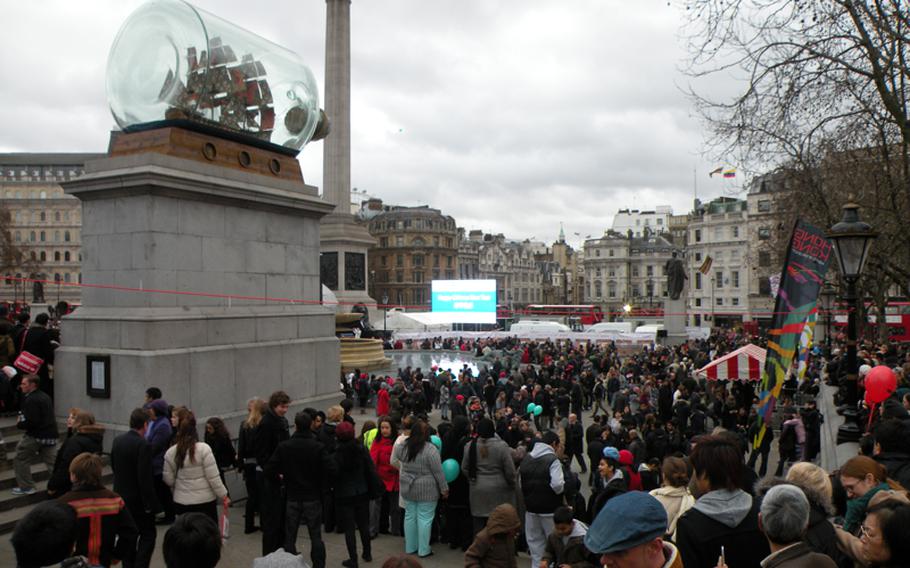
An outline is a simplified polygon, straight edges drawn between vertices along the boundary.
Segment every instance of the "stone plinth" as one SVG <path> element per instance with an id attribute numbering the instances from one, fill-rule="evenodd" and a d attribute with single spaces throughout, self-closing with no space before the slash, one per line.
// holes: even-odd
<path id="1" fill-rule="evenodd" d="M 686 342 L 688 338 L 686 330 L 687 311 L 686 300 L 686 291 L 685 288 L 678 299 L 674 300 L 668 297 L 664 299 L 664 327 L 667 333 L 664 344 L 672 346 L 678 345 Z"/>
<path id="2" fill-rule="evenodd" d="M 281 388 L 300 404 L 338 393 L 339 344 L 334 332 L 334 314 L 319 304 L 319 220 L 334 207 L 319 198 L 316 188 L 294 181 L 152 152 L 107 158 L 86 164 L 86 175 L 65 185 L 65 191 L 83 200 L 82 263 L 84 290 L 82 307 L 62 322 L 63 345 L 56 354 L 57 414 L 73 406 L 92 409 L 99 421 L 117 428 L 126 426 L 130 410 L 142 404 L 146 387 L 159 386 L 170 403 L 189 405 L 201 420 L 217 414 L 235 425 L 246 413 L 247 401 L 254 396 L 264 397 Z M 86 355 L 111 356 L 111 398 L 90 398 L 86 391 Z"/>

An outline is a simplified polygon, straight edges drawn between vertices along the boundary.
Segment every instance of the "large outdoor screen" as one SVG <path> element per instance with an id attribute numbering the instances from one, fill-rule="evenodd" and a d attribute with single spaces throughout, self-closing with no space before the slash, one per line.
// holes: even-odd
<path id="1" fill-rule="evenodd" d="M 496 280 L 432 280 L 432 311 L 434 315 L 445 315 L 448 322 L 459 323 L 496 324 Z"/>

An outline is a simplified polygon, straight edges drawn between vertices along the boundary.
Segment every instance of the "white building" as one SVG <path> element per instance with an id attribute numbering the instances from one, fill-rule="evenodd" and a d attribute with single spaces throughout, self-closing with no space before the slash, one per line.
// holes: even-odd
<path id="1" fill-rule="evenodd" d="M 748 213 L 746 201 L 727 197 L 721 197 L 703 205 L 697 201 L 688 225 L 688 237 L 687 258 L 689 276 L 688 289 L 688 309 L 690 316 L 690 325 L 719 325 L 739 323 L 752 320 L 749 301 L 750 281 Z"/>
<path id="2" fill-rule="evenodd" d="M 663 300 L 667 295 L 667 283 L 665 265 L 676 248 L 664 236 L 648 234 L 640 238 L 632 236 L 631 229 L 624 234 L 610 231 L 601 238 L 586 240 L 584 246 L 584 287 L 586 303 L 597 304 L 606 312 L 614 314 L 622 313 L 623 307 L 628 304 L 637 312 L 659 310 L 663 308 Z"/>
<path id="3" fill-rule="evenodd" d="M 652 234 L 668 233 L 672 211 L 671 206 L 658 206 L 653 210 L 620 209 L 614 217 L 611 228 L 614 232 L 626 235 L 630 229 L 635 237 L 640 238 L 644 236 L 643 232 L 646 226 Z"/>

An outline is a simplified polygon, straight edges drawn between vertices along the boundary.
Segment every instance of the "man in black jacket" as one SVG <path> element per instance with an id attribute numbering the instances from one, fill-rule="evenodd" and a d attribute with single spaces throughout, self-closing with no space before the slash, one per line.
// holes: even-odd
<path id="1" fill-rule="evenodd" d="M 137 527 L 139 536 L 134 560 L 124 559 L 124 568 L 148 568 L 154 550 L 157 533 L 154 520 L 155 514 L 161 509 L 156 493 L 153 480 L 151 459 L 152 451 L 145 437 L 149 415 L 142 407 L 133 410 L 130 416 L 130 430 L 114 439 L 111 451 L 111 465 L 114 476 L 113 484 L 114 492 L 122 497 Z"/>
<path id="2" fill-rule="evenodd" d="M 284 391 L 275 391 L 270 397 L 268 403 L 269 409 L 264 415 L 255 436 L 256 458 L 258 468 L 263 471 L 279 444 L 289 438 L 289 427 L 285 416 L 288 410 L 290 398 Z M 260 491 L 261 507 L 262 545 L 263 557 L 282 547 L 284 540 L 284 523 L 285 505 L 281 490 L 280 483 L 263 476 Z"/>
<path id="3" fill-rule="evenodd" d="M 264 469 L 265 476 L 277 484 L 280 477 L 284 481 L 287 498 L 284 546 L 285 551 L 295 555 L 298 554 L 296 544 L 298 529 L 301 524 L 306 525 L 311 543 L 311 558 L 314 568 L 325 568 L 326 554 L 321 532 L 322 514 L 322 496 L 335 472 L 333 470 L 334 460 L 328 460 L 325 446 L 319 441 L 311 430 L 311 415 L 302 411 L 295 416 L 295 434 L 289 439 L 280 443 Z"/>
<path id="4" fill-rule="evenodd" d="M 583 446 L 584 434 L 581 423 L 579 422 L 576 414 L 572 413 L 568 415 L 568 423 L 565 430 L 565 454 L 568 464 L 571 466 L 573 458 L 577 459 L 580 465 L 582 473 L 587 473 L 587 468 L 584 456 Z"/>
<path id="5" fill-rule="evenodd" d="M 23 397 L 17 427 L 26 432 L 17 445 L 14 465 L 17 487 L 12 490 L 13 495 L 30 495 L 36 492 L 30 466 L 37 458 L 45 463 L 49 472 L 53 471 L 57 450 L 58 432 L 53 410 L 53 403 L 50 397 L 39 389 L 40 379 L 35 375 L 26 375 L 19 384 Z"/>

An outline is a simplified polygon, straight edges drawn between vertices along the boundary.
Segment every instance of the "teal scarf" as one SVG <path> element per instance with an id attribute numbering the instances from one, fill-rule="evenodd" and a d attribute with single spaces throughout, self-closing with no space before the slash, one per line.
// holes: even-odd
<path id="1" fill-rule="evenodd" d="M 853 535 L 858 528 L 865 517 L 865 513 L 869 502 L 874 495 L 880 491 L 889 489 L 889 485 L 883 482 L 872 488 L 860 497 L 849 500 L 847 504 L 847 509 L 844 524 L 844 529 Z"/>

